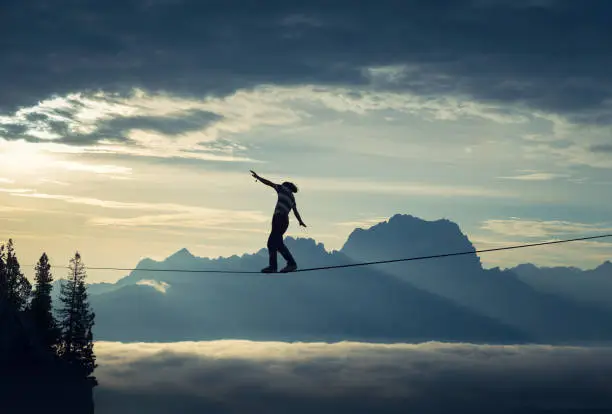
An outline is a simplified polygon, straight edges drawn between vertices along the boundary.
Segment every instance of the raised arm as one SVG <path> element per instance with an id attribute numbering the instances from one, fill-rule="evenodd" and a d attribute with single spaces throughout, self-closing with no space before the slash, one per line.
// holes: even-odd
<path id="1" fill-rule="evenodd" d="M 295 205 L 294 203 L 293 210 L 293 211 L 295 215 L 298 220 L 300 225 L 304 227 L 307 227 L 305 223 L 303 221 L 297 209 L 296 203 Z"/>
<path id="2" fill-rule="evenodd" d="M 250 170 L 251 173 L 254 178 L 258 180 L 264 184 L 273 188 L 274 188 L 278 185 L 260 176 L 252 170 Z"/>

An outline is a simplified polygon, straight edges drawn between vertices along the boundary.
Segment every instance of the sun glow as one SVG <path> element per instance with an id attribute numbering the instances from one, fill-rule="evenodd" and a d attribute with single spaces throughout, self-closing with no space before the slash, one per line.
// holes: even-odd
<path id="1" fill-rule="evenodd" d="M 41 151 L 39 147 L 35 144 L 22 141 L 7 141 L 0 138 L 0 170 L 5 175 L 16 176 L 26 174 L 30 172 L 34 172 L 50 165 L 53 161 L 53 156 L 45 151 Z"/>

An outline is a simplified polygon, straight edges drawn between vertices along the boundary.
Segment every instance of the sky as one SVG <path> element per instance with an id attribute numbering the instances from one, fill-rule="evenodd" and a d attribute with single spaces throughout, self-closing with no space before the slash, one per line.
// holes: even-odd
<path id="1" fill-rule="evenodd" d="M 197 256 L 216 257 L 257 251 L 265 246 L 276 194 L 251 178 L 250 169 L 276 182 L 293 181 L 298 185 L 297 206 L 308 228 L 301 230 L 293 219 L 288 236 L 316 238 L 329 250 L 340 249 L 354 227 L 366 227 L 401 212 L 430 220 L 445 218 L 456 221 L 478 249 L 612 232 L 612 214 L 608 204 L 612 191 L 612 35 L 612 3 L 605 1 L 527 0 L 334 1 L 216 1 L 162 0 L 56 1 L 2 2 L 2 26 L 11 36 L 3 36 L 0 72 L 0 239 L 13 238 L 25 272 L 46 251 L 53 265 L 64 267 L 77 249 L 88 266 L 133 267 L 143 257 L 162 259 L 185 247 Z M 602 240 L 483 255 L 483 265 L 507 267 L 526 262 L 593 268 L 612 256 L 611 242 Z M 90 281 L 114 281 L 123 273 L 89 271 Z"/>

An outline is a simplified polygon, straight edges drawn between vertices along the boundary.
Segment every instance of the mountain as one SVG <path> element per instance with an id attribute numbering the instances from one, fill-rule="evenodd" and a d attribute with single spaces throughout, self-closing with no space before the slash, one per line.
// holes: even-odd
<path id="1" fill-rule="evenodd" d="M 148 341 L 210 340 L 223 338 L 294 341 L 331 341 L 354 340 L 375 342 L 424 341 L 432 340 L 513 343 L 529 341 L 530 337 L 517 329 L 476 313 L 439 296 L 419 289 L 392 276 L 368 269 L 357 268 L 275 275 L 156 272 L 142 269 L 184 269 L 257 270 L 265 266 L 267 259 L 266 249 L 255 253 L 216 259 L 196 258 L 184 248 L 161 263 L 146 259 L 129 275 L 116 283 L 118 289 L 90 296 L 96 315 L 95 337 L 99 340 Z M 322 244 L 317 244 L 313 240 L 288 238 L 287 243 L 303 266 L 319 266 L 351 263 L 350 259 L 340 252 L 327 252 Z"/>
<path id="2" fill-rule="evenodd" d="M 612 310 L 612 265 L 611 261 L 607 261 L 595 269 L 583 270 L 572 267 L 537 267 L 532 264 L 523 264 L 511 269 L 521 280 L 539 291 L 552 293 L 571 300 L 603 307 Z"/>
<path id="3" fill-rule="evenodd" d="M 543 292 L 526 283 L 512 271 L 496 269 L 484 270 L 476 254 L 436 259 L 377 265 L 371 269 L 393 276 L 411 285 L 445 298 L 483 315 L 488 316 L 525 332 L 540 342 L 600 341 L 612 339 L 612 313 L 599 307 L 576 302 L 549 292 Z M 414 257 L 476 250 L 457 224 L 447 220 L 427 221 L 408 215 L 398 215 L 367 229 L 356 229 L 351 234 L 340 251 L 353 260 L 368 261 Z"/>

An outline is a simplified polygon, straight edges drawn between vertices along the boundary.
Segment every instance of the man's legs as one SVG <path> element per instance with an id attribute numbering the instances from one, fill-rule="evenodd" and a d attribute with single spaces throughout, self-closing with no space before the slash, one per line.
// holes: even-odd
<path id="1" fill-rule="evenodd" d="M 286 261 L 288 265 L 296 266 L 296 262 L 291 253 L 288 249 L 283 242 L 282 248 L 281 246 L 278 250 Z"/>
<path id="2" fill-rule="evenodd" d="M 269 254 L 269 267 L 275 271 L 276 271 L 278 266 L 277 263 L 278 241 L 278 236 L 273 229 L 268 239 L 267 247 Z"/>
<path id="3" fill-rule="evenodd" d="M 277 252 L 280 252 L 283 257 L 287 262 L 287 266 L 283 271 L 293 270 L 297 267 L 294 259 L 290 252 L 283 242 L 283 237 L 289 225 L 289 220 L 288 216 L 277 215 L 275 214 L 272 220 L 272 228 L 269 236 L 267 245 L 269 254 L 269 266 L 261 271 L 268 273 L 271 272 L 276 272 L 278 267 L 277 260 Z"/>
<path id="4" fill-rule="evenodd" d="M 297 265 L 291 253 L 284 243 L 283 238 L 284 234 L 289 226 L 289 216 L 279 216 L 278 221 L 278 229 L 280 234 L 280 238 L 278 240 L 277 250 L 279 251 L 287 263 L 286 267 L 280 272 L 292 271 L 296 269 Z"/>
<path id="5" fill-rule="evenodd" d="M 277 254 L 279 247 L 282 243 L 283 232 L 279 222 L 279 216 L 275 214 L 272 219 L 271 230 L 270 234 L 268 238 L 267 246 L 269 255 L 269 266 L 261 271 L 267 273 L 272 272 L 276 272 L 278 267 L 277 262 Z"/>

